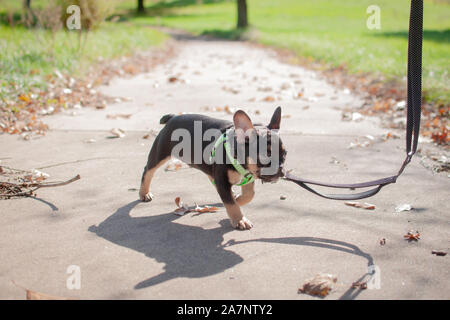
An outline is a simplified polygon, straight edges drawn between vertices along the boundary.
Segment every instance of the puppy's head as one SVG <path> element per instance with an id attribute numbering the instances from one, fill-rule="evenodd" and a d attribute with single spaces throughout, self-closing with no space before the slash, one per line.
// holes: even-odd
<path id="1" fill-rule="evenodd" d="M 253 124 L 250 118 L 244 111 L 240 110 L 235 113 L 233 119 L 235 129 L 234 131 L 236 144 L 235 155 L 239 162 L 245 166 L 255 177 L 260 179 L 264 182 L 276 182 L 279 178 L 283 176 L 283 166 L 285 159 L 287 153 L 279 136 L 278 131 L 280 129 L 281 113 L 281 107 L 277 107 L 268 125 L 266 126 Z"/>

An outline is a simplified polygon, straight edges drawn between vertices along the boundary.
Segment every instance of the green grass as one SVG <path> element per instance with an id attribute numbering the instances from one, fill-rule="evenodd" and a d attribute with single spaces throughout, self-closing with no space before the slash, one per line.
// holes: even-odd
<path id="1" fill-rule="evenodd" d="M 17 95 L 25 93 L 32 88 L 45 88 L 48 82 L 47 75 L 55 74 L 55 70 L 74 76 L 80 76 L 101 57 L 105 59 L 111 59 L 130 54 L 137 51 L 162 44 L 167 37 L 166 35 L 153 29 L 126 23 L 119 24 L 106 21 L 100 28 L 88 32 L 68 31 L 62 30 L 54 32 L 37 28 L 26 28 L 19 25 L 12 28 L 5 23 L 0 23 L 0 98 L 14 99 Z"/>
<path id="2" fill-rule="evenodd" d="M 312 58 L 333 66 L 345 65 L 351 73 L 369 72 L 376 76 L 381 75 L 388 80 L 395 79 L 403 79 L 406 73 L 408 24 L 410 0 L 379 0 L 375 2 L 368 0 L 248 0 L 249 21 L 256 34 L 256 41 L 273 46 L 291 49 L 301 56 Z M 123 1 L 119 9 L 128 13 L 127 17 L 139 25 L 152 24 L 180 28 L 199 34 L 211 34 L 228 38 L 237 38 L 242 34 L 235 29 L 236 17 L 236 1 L 204 1 L 204 5 L 196 5 L 194 0 L 168 0 L 155 4 L 148 0 L 147 16 L 134 16 L 135 1 Z M 423 85 L 427 99 L 449 103 L 450 97 L 448 88 L 450 65 L 450 5 L 444 1 L 425 1 L 423 60 L 424 74 Z M 367 15 L 366 8 L 375 3 L 381 8 L 381 30 L 369 30 L 366 26 Z"/>
<path id="3" fill-rule="evenodd" d="M 243 35 L 242 30 L 236 30 L 236 0 L 203 0 L 203 5 L 196 5 L 196 0 L 167 0 L 158 2 L 146 0 L 147 10 L 146 15 L 136 15 L 136 0 L 119 1 L 116 10 L 122 17 L 119 23 L 106 22 L 98 30 L 89 32 L 86 43 L 82 46 L 77 32 L 58 31 L 54 35 L 49 31 L 19 27 L 10 28 L 5 22 L 7 10 L 20 13 L 22 1 L 10 0 L 0 0 L 0 54 L 0 93 L 13 84 L 16 91 L 24 90 L 32 86 L 46 86 L 45 76 L 57 70 L 73 74 L 81 74 L 101 56 L 107 59 L 129 54 L 137 49 L 144 49 L 164 41 L 164 35 L 145 26 L 152 25 L 161 25 L 183 29 L 199 34 L 210 34 L 235 40 Z M 375 2 L 368 0 L 248 0 L 252 39 L 261 43 L 292 50 L 300 56 L 314 59 L 331 66 L 345 65 L 351 73 L 368 72 L 376 76 L 382 76 L 388 80 L 394 79 L 403 80 L 406 73 L 407 42 L 409 11 L 409 0 L 379 0 L 375 3 L 381 8 L 381 30 L 368 30 L 366 26 L 366 8 Z M 449 104 L 450 94 L 448 89 L 450 65 L 450 5 L 445 1 L 425 1 L 424 37 L 423 56 L 424 76 L 423 85 L 427 99 Z M 42 8 L 48 2 L 41 0 L 32 0 L 33 8 Z"/>

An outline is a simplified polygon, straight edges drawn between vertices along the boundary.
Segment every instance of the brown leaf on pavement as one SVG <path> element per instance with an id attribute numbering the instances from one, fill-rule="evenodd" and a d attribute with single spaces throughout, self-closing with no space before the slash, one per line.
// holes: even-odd
<path id="1" fill-rule="evenodd" d="M 432 250 L 431 253 L 437 256 L 446 256 L 447 254 L 447 252 L 441 251 Z"/>
<path id="2" fill-rule="evenodd" d="M 182 202 L 180 197 L 176 197 L 175 200 L 175 204 L 176 204 L 178 208 L 176 209 L 175 209 L 174 213 L 177 215 L 182 216 L 189 212 L 191 212 L 190 211 L 187 205 Z"/>
<path id="3" fill-rule="evenodd" d="M 268 102 L 274 102 L 276 100 L 275 97 L 271 96 L 266 96 L 263 100 L 263 101 Z"/>
<path id="4" fill-rule="evenodd" d="M 418 241 L 420 238 L 420 233 L 418 231 L 414 232 L 413 231 L 409 231 L 405 236 L 404 234 L 404 239 L 410 241 L 408 242 L 413 241 Z"/>
<path id="5" fill-rule="evenodd" d="M 367 282 L 354 282 L 351 287 L 351 288 L 356 289 L 364 290 L 367 289 Z"/>
<path id="6" fill-rule="evenodd" d="M 348 201 L 349 202 L 344 202 L 345 205 L 368 210 L 374 210 L 376 208 L 374 204 L 367 203 L 363 203 Z"/>
<path id="7" fill-rule="evenodd" d="M 76 299 L 64 297 L 55 296 L 35 291 L 31 290 L 28 289 L 22 286 L 17 284 L 12 279 L 13 284 L 18 287 L 26 291 L 26 299 L 29 300 L 76 300 Z"/>
<path id="8" fill-rule="evenodd" d="M 122 129 L 118 128 L 113 128 L 110 132 L 112 133 L 115 138 L 121 138 L 125 137 L 125 133 Z"/>
<path id="9" fill-rule="evenodd" d="M 298 289 L 298 293 L 303 293 L 315 296 L 325 297 L 332 290 L 334 285 L 337 281 L 337 277 L 333 275 L 329 274 L 318 274 L 313 278 L 306 281 L 301 288 Z"/>
<path id="10" fill-rule="evenodd" d="M 218 211 L 218 208 L 213 206 L 206 206 L 202 207 L 195 204 L 195 209 L 193 211 L 200 213 L 205 213 L 214 212 Z"/>
<path id="11" fill-rule="evenodd" d="M 128 119 L 133 115 L 131 114 L 109 114 L 105 116 L 107 117 L 105 118 L 112 119 L 117 119 L 119 118 Z"/>

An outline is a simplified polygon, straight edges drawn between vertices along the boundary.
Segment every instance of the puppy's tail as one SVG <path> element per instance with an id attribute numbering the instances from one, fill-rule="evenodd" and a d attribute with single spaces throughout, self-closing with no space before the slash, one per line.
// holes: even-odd
<path id="1" fill-rule="evenodd" d="M 168 115 L 164 115 L 160 120 L 160 124 L 166 124 L 169 120 L 175 116 L 174 114 L 166 114 Z"/>

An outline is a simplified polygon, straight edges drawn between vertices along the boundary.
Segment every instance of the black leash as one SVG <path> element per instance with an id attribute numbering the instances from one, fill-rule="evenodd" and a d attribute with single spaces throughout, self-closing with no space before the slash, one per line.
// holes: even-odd
<path id="1" fill-rule="evenodd" d="M 400 169 L 396 175 L 381 179 L 357 184 L 332 184 L 319 182 L 300 178 L 286 172 L 283 179 L 293 182 L 305 189 L 317 195 L 328 199 L 339 200 L 356 200 L 370 197 L 378 193 L 383 187 L 396 181 L 410 161 L 417 149 L 420 127 L 421 110 L 422 100 L 421 92 L 422 70 L 422 49 L 423 27 L 423 0 L 411 0 L 410 18 L 408 48 L 407 88 L 407 115 L 406 138 L 406 157 Z M 314 185 L 327 187 L 353 190 L 363 188 L 376 187 L 367 191 L 354 194 L 322 194 L 307 185 Z"/>

